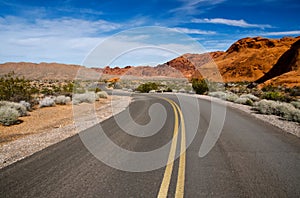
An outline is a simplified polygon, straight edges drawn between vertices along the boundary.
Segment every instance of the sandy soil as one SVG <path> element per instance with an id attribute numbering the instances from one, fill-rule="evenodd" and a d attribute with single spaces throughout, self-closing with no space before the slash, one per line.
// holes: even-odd
<path id="1" fill-rule="evenodd" d="M 0 125 L 0 145 L 12 141 L 28 135 L 37 134 L 49 130 L 57 128 L 61 128 L 68 125 L 73 124 L 74 120 L 73 117 L 73 113 L 72 104 L 66 105 L 58 105 L 51 107 L 39 108 L 31 112 L 29 116 L 23 117 L 20 118 L 21 122 L 20 124 L 9 126 L 4 126 Z M 110 103 L 110 98 L 108 99 L 101 99 L 95 103 L 96 108 L 104 106 Z M 94 104 L 81 104 L 82 107 L 83 105 L 90 106 Z"/>

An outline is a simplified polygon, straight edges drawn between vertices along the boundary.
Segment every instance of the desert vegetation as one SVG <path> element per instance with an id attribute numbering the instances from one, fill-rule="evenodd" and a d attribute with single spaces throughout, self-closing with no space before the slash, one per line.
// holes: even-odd
<path id="1" fill-rule="evenodd" d="M 99 88 L 97 83 L 85 82 L 64 81 L 52 80 L 46 80 L 42 81 L 36 80 L 31 81 L 24 78 L 16 76 L 13 72 L 11 72 L 0 77 L 0 125 L 8 126 L 21 123 L 20 117 L 31 115 L 27 112 L 33 111 L 39 108 L 52 107 L 58 105 L 79 104 L 85 102 L 92 103 L 102 98 L 108 98 L 108 94 Z"/>
<path id="2" fill-rule="evenodd" d="M 196 93 L 203 94 L 218 98 L 227 101 L 250 106 L 258 113 L 269 115 L 274 115 L 278 116 L 282 119 L 286 120 L 300 123 L 300 107 L 299 92 L 298 87 L 290 88 L 268 86 L 264 87 L 260 90 L 255 88 L 248 88 L 248 83 L 225 83 L 222 91 L 221 85 L 219 89 L 211 89 L 214 90 L 219 90 L 217 91 L 210 91 L 210 86 L 216 84 L 205 80 L 200 81 L 193 80 L 193 88 L 195 89 Z M 207 87 L 204 84 L 206 83 Z"/>

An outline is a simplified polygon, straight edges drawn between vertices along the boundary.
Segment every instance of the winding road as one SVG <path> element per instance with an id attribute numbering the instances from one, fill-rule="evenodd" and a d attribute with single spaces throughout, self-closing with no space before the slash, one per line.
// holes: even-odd
<path id="1" fill-rule="evenodd" d="M 266 123 L 256 119 L 245 113 L 207 100 L 193 98 L 189 96 L 178 96 L 170 94 L 137 94 L 133 96 L 133 101 L 126 110 L 115 116 L 57 144 L 51 146 L 27 158 L 0 170 L 0 197 L 126 197 L 272 197 L 300 197 L 300 139 Z M 96 139 L 102 130 L 111 143 Z M 156 125 L 147 125 L 156 119 L 158 130 L 153 135 L 151 131 Z M 116 151 L 111 145 L 116 145 L 124 150 L 124 154 Z M 151 155 L 151 151 L 166 148 L 159 153 Z M 205 146 L 202 155 L 200 149 L 203 144 Z M 131 154 L 144 153 L 142 157 Z M 163 124 L 160 128 L 160 121 L 165 117 Z M 218 125 L 222 126 L 218 132 Z M 144 167 L 148 171 L 141 171 Z"/>

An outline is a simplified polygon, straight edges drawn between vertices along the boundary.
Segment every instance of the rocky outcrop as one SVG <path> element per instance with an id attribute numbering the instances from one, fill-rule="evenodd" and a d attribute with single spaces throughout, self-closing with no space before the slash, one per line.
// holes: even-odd
<path id="1" fill-rule="evenodd" d="M 298 40 L 292 45 L 290 49 L 285 52 L 279 59 L 269 72 L 268 72 L 262 77 L 255 81 L 255 82 L 261 84 L 259 83 L 271 84 L 274 86 L 284 86 L 289 87 L 300 86 L 300 40 Z"/>
<path id="2" fill-rule="evenodd" d="M 262 77 L 255 81 L 257 83 L 262 83 L 268 80 L 281 75 L 288 72 L 293 71 L 299 70 L 300 68 L 300 40 L 298 40 L 292 45 L 290 49 L 285 52 L 279 59 L 276 64 L 272 67 L 269 72 L 268 72 Z"/>

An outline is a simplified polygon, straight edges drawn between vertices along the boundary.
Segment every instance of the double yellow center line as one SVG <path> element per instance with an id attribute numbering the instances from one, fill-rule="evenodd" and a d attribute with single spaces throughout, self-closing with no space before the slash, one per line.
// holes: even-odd
<path id="1" fill-rule="evenodd" d="M 175 120 L 174 127 L 174 131 L 169 155 L 167 165 L 165 170 L 164 175 L 160 188 L 157 198 L 163 198 L 167 197 L 168 192 L 170 184 L 175 158 L 177 144 L 179 125 L 178 113 L 180 118 L 181 132 L 180 154 L 179 163 L 177 182 L 176 186 L 175 197 L 178 198 L 182 198 L 184 195 L 184 190 L 185 170 L 186 156 L 185 152 L 186 144 L 185 125 L 183 115 L 181 110 L 177 104 L 173 101 L 169 99 L 165 98 L 161 98 L 163 99 L 170 103 L 174 111 Z"/>

